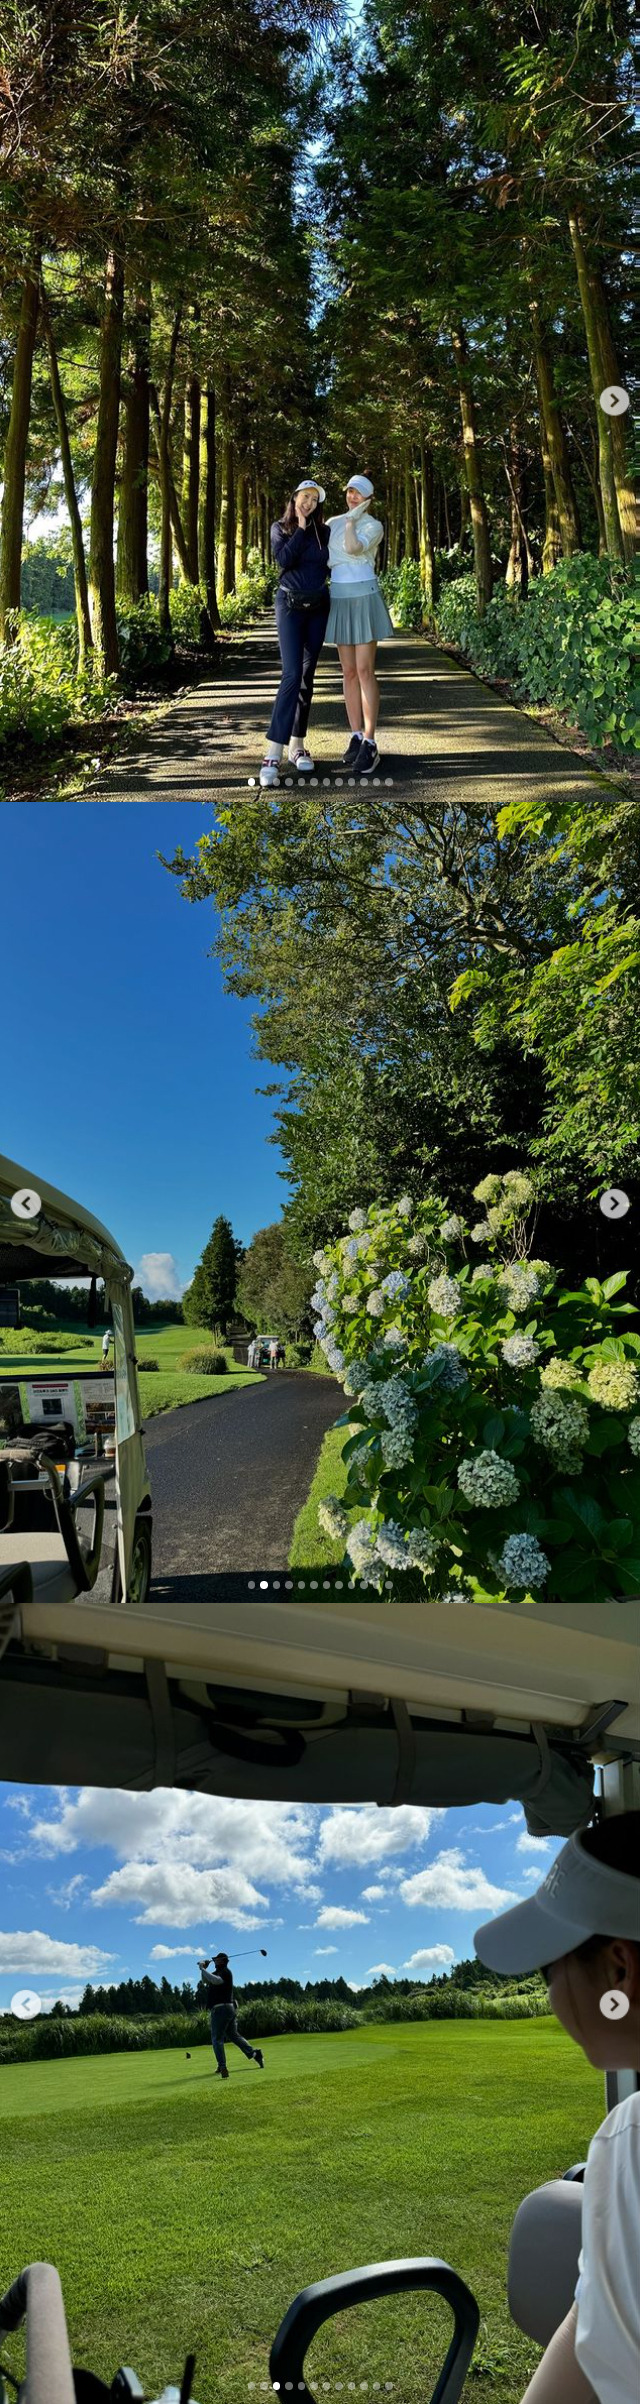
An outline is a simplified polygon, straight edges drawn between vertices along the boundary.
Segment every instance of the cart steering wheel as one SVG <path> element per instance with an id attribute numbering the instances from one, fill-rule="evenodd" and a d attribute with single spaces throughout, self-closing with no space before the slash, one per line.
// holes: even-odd
<path id="1" fill-rule="evenodd" d="M 314 2336 L 325 2321 L 353 2305 L 413 2289 L 430 2290 L 442 2296 L 453 2312 L 454 2330 L 446 2358 L 430 2400 L 430 2404 L 458 2404 L 473 2352 L 480 2319 L 479 2308 L 468 2286 L 450 2266 L 438 2258 L 418 2258 L 380 2263 L 333 2276 L 304 2289 L 292 2303 L 279 2328 L 271 2350 L 269 2367 L 273 2385 L 280 2390 L 295 2391 L 302 2404 L 316 2404 L 304 2377 L 304 2359 Z"/>

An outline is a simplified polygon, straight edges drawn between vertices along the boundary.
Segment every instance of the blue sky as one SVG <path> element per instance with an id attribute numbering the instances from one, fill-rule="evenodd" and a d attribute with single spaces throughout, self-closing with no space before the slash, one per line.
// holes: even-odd
<path id="1" fill-rule="evenodd" d="M 255 1092 L 270 1071 L 251 1056 L 250 1005 L 223 994 L 220 970 L 207 955 L 216 927 L 211 905 L 189 906 L 155 854 L 172 855 L 179 839 L 187 855 L 212 822 L 212 812 L 187 805 L 42 805 L 6 805 L 0 813 L 0 889 L 11 898 L 3 913 L 3 991 L 13 998 L 14 1038 L 4 1049 L 1 1148 L 37 1178 L 40 1173 L 106 1222 L 136 1269 L 146 1254 L 168 1254 L 175 1265 L 165 1292 L 187 1284 L 218 1212 L 226 1213 L 242 1242 L 280 1214 L 289 1189 L 280 1179 L 281 1154 L 266 1141 L 273 1124 L 273 1104 Z"/>
<path id="2" fill-rule="evenodd" d="M 230 1954 L 265 1945 L 268 1963 L 238 1963 L 238 1979 L 283 1974 L 305 1979 L 341 1975 L 358 1986 L 384 1967 L 389 1975 L 428 1977 L 473 1954 L 473 1928 L 530 1891 L 546 1873 L 560 1841 L 531 1839 L 519 1805 L 435 1811 L 420 1807 L 267 1805 L 169 1790 L 141 1794 L 93 1789 L 16 1788 L 0 1785 L 0 2011 L 20 1989 L 33 1988 L 47 2009 L 59 1994 L 75 2004 L 87 1979 L 97 1985 L 144 1973 L 178 1982 L 194 1974 L 197 1955 L 222 1945 Z"/>

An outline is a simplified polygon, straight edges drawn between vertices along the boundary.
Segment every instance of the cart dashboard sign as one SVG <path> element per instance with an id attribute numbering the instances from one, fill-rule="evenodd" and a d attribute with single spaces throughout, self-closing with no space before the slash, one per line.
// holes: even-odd
<path id="1" fill-rule="evenodd" d="M 81 1441 L 97 1432 L 113 1430 L 115 1426 L 115 1401 L 113 1379 L 98 1377 L 83 1379 L 55 1378 L 20 1381 L 19 1389 L 22 1417 L 25 1425 L 66 1423 L 71 1426 L 77 1439 Z"/>

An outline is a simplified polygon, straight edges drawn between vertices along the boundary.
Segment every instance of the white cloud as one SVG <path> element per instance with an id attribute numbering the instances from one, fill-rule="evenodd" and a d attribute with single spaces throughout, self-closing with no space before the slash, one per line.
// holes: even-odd
<path id="1" fill-rule="evenodd" d="M 522 1875 L 525 1880 L 537 1884 L 540 1882 L 539 1877 L 539 1868 L 535 1865 L 531 1865 L 523 1870 Z"/>
<path id="2" fill-rule="evenodd" d="M 154 1962 L 167 1960 L 186 1956 L 195 1961 L 199 1954 L 203 1959 L 205 1950 L 203 1941 L 194 1939 L 192 1944 L 172 1947 L 162 1944 L 158 1944 L 151 1949 L 149 1959 Z"/>
<path id="3" fill-rule="evenodd" d="M 493 1885 L 482 1870 L 471 1866 L 461 1850 L 453 1848 L 441 1853 L 432 1864 L 412 1877 L 402 1881 L 399 1891 L 401 1900 L 410 1907 L 435 1907 L 443 1909 L 498 1911 L 518 1901 L 517 1892 Z"/>
<path id="4" fill-rule="evenodd" d="M 350 1928 L 358 1924 L 369 1924 L 368 1915 L 344 1908 L 327 1906 L 318 1914 L 316 1926 L 337 1929 Z"/>
<path id="5" fill-rule="evenodd" d="M 548 1851 L 550 1839 L 533 1835 L 525 1831 L 516 1839 L 516 1851 L 543 1854 Z"/>
<path id="6" fill-rule="evenodd" d="M 163 1923 L 179 1928 L 196 1925 L 204 1920 L 225 1920 L 231 1927 L 248 1930 L 264 1926 L 267 1898 L 237 1869 L 190 1870 L 185 1863 L 130 1863 L 111 1873 L 102 1886 L 92 1890 L 91 1901 L 97 1908 L 119 1906 L 129 1909 L 138 1924 Z"/>
<path id="7" fill-rule="evenodd" d="M 447 1968 L 455 1959 L 455 1952 L 448 1944 L 438 1944 L 430 1948 L 417 1949 L 402 1965 L 402 1969 L 406 1972 L 427 1970 L 435 1970 L 439 1968 Z"/>
<path id="8" fill-rule="evenodd" d="M 27 1820 L 30 1816 L 32 1807 L 30 1798 L 23 1794 L 9 1796 L 4 1798 L 4 1807 L 16 1811 Z"/>
<path id="9" fill-rule="evenodd" d="M 362 1890 L 362 1899 L 371 1902 L 376 1902 L 385 1899 L 387 1890 L 385 1886 L 381 1884 L 374 1884 Z"/>
<path id="10" fill-rule="evenodd" d="M 169 1252 L 151 1252 L 142 1256 L 134 1274 L 134 1284 L 142 1287 L 144 1293 L 150 1300 L 173 1299 L 179 1300 L 185 1290 L 185 1281 L 180 1277 L 175 1257 Z"/>
<path id="11" fill-rule="evenodd" d="M 383 1975 L 393 1977 L 396 1975 L 394 1966 L 382 1961 L 376 1965 L 371 1966 L 368 1975 L 374 1977 Z"/>
<path id="12" fill-rule="evenodd" d="M 76 1874 L 65 1884 L 58 1888 L 48 1886 L 47 1891 L 49 1898 L 61 1908 L 67 1910 L 79 1900 L 80 1891 L 86 1886 L 86 1880 L 83 1874 Z"/>
<path id="13" fill-rule="evenodd" d="M 327 1957 L 331 1955 L 337 1955 L 340 1949 L 334 1945 L 330 1945 L 314 1949 L 314 1953 L 316 1957 Z"/>
<path id="14" fill-rule="evenodd" d="M 18 1973 L 26 1974 L 34 1978 L 41 1972 L 53 1978 L 58 1974 L 73 1979 L 92 1980 L 118 1957 L 94 1947 L 63 1942 L 39 1930 L 28 1931 L 0 1932 L 0 1976 Z"/>
<path id="15" fill-rule="evenodd" d="M 391 1809 L 366 1804 L 353 1807 L 335 1807 L 321 1827 L 318 1847 L 321 1864 L 332 1864 L 336 1867 L 362 1866 L 383 1860 L 385 1856 L 405 1853 L 413 1847 L 425 1843 L 435 1822 L 443 1816 L 442 1812 L 425 1807 L 406 1805 Z"/>

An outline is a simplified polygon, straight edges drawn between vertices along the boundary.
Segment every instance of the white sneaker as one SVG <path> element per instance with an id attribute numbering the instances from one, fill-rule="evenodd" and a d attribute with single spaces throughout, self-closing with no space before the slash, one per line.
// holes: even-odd
<path id="1" fill-rule="evenodd" d="M 278 787 L 280 782 L 280 763 L 278 759 L 268 756 L 261 765 L 259 776 L 259 783 L 261 787 Z"/>
<path id="2" fill-rule="evenodd" d="M 295 754 L 289 753 L 291 763 L 298 773 L 305 774 L 314 773 L 315 763 L 312 756 L 306 748 Z"/>

